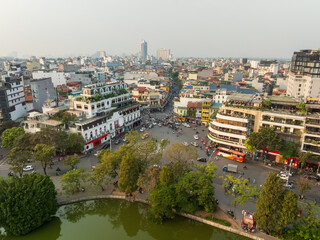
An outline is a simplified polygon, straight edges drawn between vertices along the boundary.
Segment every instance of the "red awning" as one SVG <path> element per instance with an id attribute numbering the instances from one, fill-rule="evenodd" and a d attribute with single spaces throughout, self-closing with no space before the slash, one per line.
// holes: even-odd
<path id="1" fill-rule="evenodd" d="M 93 143 L 102 139 L 109 135 L 109 133 L 106 134 L 98 138 L 88 142 L 84 145 L 87 145 Z"/>

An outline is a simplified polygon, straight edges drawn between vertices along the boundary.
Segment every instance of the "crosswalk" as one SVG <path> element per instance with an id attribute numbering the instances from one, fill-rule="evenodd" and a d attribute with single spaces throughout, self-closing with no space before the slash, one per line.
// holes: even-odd
<path id="1" fill-rule="evenodd" d="M 8 159 L 6 156 L 5 158 L 1 159 L 0 162 L 0 167 L 6 165 L 7 165 Z"/>

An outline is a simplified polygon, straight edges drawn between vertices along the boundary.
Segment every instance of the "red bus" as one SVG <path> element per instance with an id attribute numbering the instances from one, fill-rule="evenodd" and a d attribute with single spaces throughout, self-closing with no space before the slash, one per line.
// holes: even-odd
<path id="1" fill-rule="evenodd" d="M 246 153 L 244 153 L 229 149 L 221 147 L 218 147 L 218 151 L 216 153 L 217 155 L 225 157 L 230 159 L 235 160 L 239 162 L 244 162 Z"/>

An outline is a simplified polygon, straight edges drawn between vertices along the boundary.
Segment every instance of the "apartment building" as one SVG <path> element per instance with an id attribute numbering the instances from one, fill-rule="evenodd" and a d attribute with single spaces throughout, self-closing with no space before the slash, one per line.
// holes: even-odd
<path id="1" fill-rule="evenodd" d="M 14 121 L 22 117 L 26 112 L 26 105 L 24 92 L 21 77 L 12 76 L 10 77 L 3 77 L 3 79 L 0 83 L 0 122 L 6 121 L 10 119 Z"/>
<path id="2" fill-rule="evenodd" d="M 56 87 L 59 85 L 64 85 L 67 83 L 67 78 L 64 72 L 50 71 L 34 71 L 32 74 L 33 79 L 40 79 L 47 78 L 51 78 L 52 82 L 55 88 Z"/>
<path id="3" fill-rule="evenodd" d="M 209 126 L 209 130 L 208 137 L 213 144 L 228 148 L 231 148 L 236 150 L 241 151 L 245 150 L 245 142 L 248 137 L 252 131 L 258 131 L 259 127 L 260 117 L 261 113 L 260 109 L 262 102 L 261 96 L 250 94 L 246 94 L 236 93 L 230 95 L 227 101 L 219 110 L 216 116 L 216 119 L 211 122 Z"/>
<path id="4" fill-rule="evenodd" d="M 42 108 L 45 103 L 50 102 L 57 102 L 57 94 L 54 88 L 51 78 L 44 78 L 42 79 L 34 79 L 30 81 L 30 85 L 31 89 L 33 104 L 34 109 L 38 110 L 38 111 L 42 112 Z"/>
<path id="5" fill-rule="evenodd" d="M 315 98 L 320 98 L 320 50 L 302 50 L 299 52 L 294 52 L 291 63 L 291 68 L 289 74 L 287 90 L 287 95 L 298 99 Z"/>
<path id="6" fill-rule="evenodd" d="M 89 85 L 83 88 L 81 95 L 72 99 L 69 107 L 46 108 L 43 114 L 35 114 L 31 115 L 22 123 L 26 132 L 33 132 L 40 131 L 41 126 L 50 126 L 57 128 L 64 128 L 63 122 L 55 119 L 52 119 L 55 113 L 65 111 L 75 115 L 76 119 L 64 130 L 80 134 L 83 136 L 86 142 L 84 148 L 85 152 L 110 140 L 110 138 L 115 136 L 121 133 L 132 129 L 140 124 L 140 107 L 138 103 L 134 102 L 127 90 L 127 84 L 120 82 L 114 83 L 101 83 Z"/>

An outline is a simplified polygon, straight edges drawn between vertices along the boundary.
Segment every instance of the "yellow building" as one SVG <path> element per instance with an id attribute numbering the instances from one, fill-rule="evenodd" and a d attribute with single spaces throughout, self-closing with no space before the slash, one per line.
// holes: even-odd
<path id="1" fill-rule="evenodd" d="M 201 118 L 201 122 L 205 122 L 209 123 L 210 119 L 210 113 L 211 99 L 207 99 L 203 101 L 202 104 Z"/>

